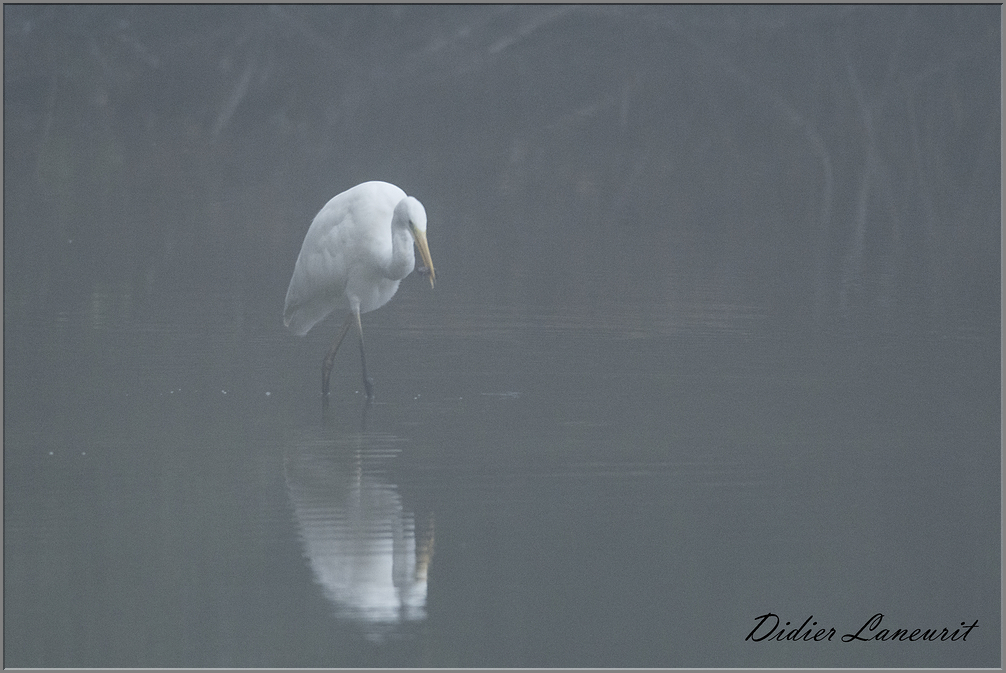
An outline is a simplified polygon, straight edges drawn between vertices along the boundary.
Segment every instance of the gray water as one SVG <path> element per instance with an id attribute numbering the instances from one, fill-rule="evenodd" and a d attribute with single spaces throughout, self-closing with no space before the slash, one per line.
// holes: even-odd
<path id="1" fill-rule="evenodd" d="M 1000 666 L 1000 406 L 998 88 L 983 79 L 997 64 L 999 8 L 699 9 L 413 8 L 167 8 L 5 9 L 4 484 L 4 665 L 16 667 L 517 667 Z M 282 329 L 282 298 L 307 224 L 327 198 L 365 178 L 391 179 L 425 202 L 437 286 L 414 273 L 387 306 L 362 317 L 375 400 L 365 401 L 355 344 L 338 353 L 327 409 L 320 395 L 320 363 L 343 318 L 336 315 L 300 339 Z M 842 642 L 881 612 L 881 629 L 973 629 L 957 641 Z M 830 642 L 746 639 L 766 613 L 778 614 L 781 629 L 836 629 Z M 388 80 L 415 96 L 417 122 L 386 108 Z M 827 82 L 835 93 L 795 93 L 784 79 Z M 664 42 L 606 39 L 614 25 L 626 35 L 671 35 Z M 399 154 L 381 144 L 385 130 L 412 140 Z M 335 58 L 349 41 L 356 61 Z M 833 47 L 837 61 L 810 57 Z"/>

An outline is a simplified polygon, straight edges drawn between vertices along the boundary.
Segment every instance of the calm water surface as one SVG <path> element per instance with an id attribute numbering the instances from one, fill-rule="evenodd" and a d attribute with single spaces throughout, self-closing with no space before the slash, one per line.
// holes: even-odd
<path id="1" fill-rule="evenodd" d="M 364 321 L 377 399 L 363 403 L 355 348 L 337 358 L 330 408 L 322 415 L 318 366 L 338 322 L 331 320 L 302 340 L 282 332 L 279 302 L 190 293 L 136 305 L 113 290 L 62 314 L 11 302 L 5 306 L 5 665 L 11 666 L 998 666 L 999 434 L 998 342 L 969 334 L 918 337 L 785 339 L 772 336 L 754 309 L 723 307 L 659 314 L 639 306 L 588 316 L 516 316 L 508 306 L 471 307 L 469 327 L 447 329 L 418 281 Z M 847 634 L 881 611 L 889 628 L 951 628 L 978 619 L 980 628 L 964 643 L 754 643 L 743 640 L 767 611 L 798 625 L 808 618 Z"/>
<path id="2" fill-rule="evenodd" d="M 997 5 L 686 6 L 324 5 L 6 5 L 4 9 L 4 662 L 12 667 L 1001 667 L 1001 7 Z M 301 339 L 282 329 L 283 297 L 308 224 L 333 194 L 369 179 L 389 180 L 424 202 L 437 285 L 411 275 L 386 307 L 363 317 L 376 400 L 364 403 L 355 343 L 338 353 L 327 414 L 320 403 L 320 363 L 343 318 L 337 315 Z M 955 629 L 978 622 L 964 642 L 840 642 L 880 613 L 883 629 Z M 836 629 L 831 642 L 745 640 L 769 612 L 786 628 Z"/>

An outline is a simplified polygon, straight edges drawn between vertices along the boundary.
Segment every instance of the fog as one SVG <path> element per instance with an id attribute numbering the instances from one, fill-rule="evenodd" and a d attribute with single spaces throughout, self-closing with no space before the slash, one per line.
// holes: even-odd
<path id="1" fill-rule="evenodd" d="M 101 283 L 135 296 L 190 282 L 273 295 L 278 305 L 307 224 L 327 198 L 365 179 L 389 180 L 425 201 L 446 301 L 462 312 L 473 302 L 504 298 L 528 312 L 572 307 L 617 313 L 625 295 L 696 301 L 688 285 L 666 283 L 667 271 L 712 289 L 718 302 L 756 305 L 788 330 L 814 330 L 861 319 L 878 329 L 906 324 L 927 329 L 954 329 L 962 322 L 999 323 L 999 10 L 993 6 L 937 7 L 614 7 L 610 6 L 96 7 L 15 7 L 5 9 L 5 276 L 8 302 L 80 302 Z"/>
<path id="2" fill-rule="evenodd" d="M 1001 11 L 1000 5 L 616 6 L 4 5 L 4 665 L 55 667 L 522 667 L 995 667 L 1000 665 Z M 318 367 L 343 317 L 335 316 L 299 339 L 283 328 L 283 300 L 308 225 L 329 198 L 368 179 L 393 182 L 425 205 L 436 287 L 412 273 L 387 305 L 362 317 L 376 399 L 363 400 L 356 345 L 344 346 L 334 364 L 331 397 L 320 403 Z M 808 617 L 842 636 L 883 612 L 885 629 L 938 629 L 977 622 L 966 642 L 749 642 L 744 638 L 767 612 L 796 627 Z"/>

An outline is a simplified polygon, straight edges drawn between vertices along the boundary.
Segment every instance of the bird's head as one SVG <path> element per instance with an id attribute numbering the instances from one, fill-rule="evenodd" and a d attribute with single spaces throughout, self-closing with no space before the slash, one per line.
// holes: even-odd
<path id="1" fill-rule="evenodd" d="M 425 209 L 418 199 L 410 196 L 402 200 L 396 207 L 396 211 L 402 210 L 409 229 L 413 236 L 416 246 L 419 250 L 423 263 L 428 271 L 428 276 L 432 287 L 434 286 L 435 274 L 434 268 L 430 254 L 426 235 L 427 219 Z"/>

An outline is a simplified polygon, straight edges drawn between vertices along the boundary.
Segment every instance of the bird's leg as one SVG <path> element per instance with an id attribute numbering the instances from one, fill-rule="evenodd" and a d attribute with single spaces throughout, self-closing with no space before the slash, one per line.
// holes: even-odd
<path id="1" fill-rule="evenodd" d="M 333 345 L 322 363 L 322 394 L 327 397 L 329 393 L 329 385 L 330 373 L 334 363 L 334 358 L 352 323 L 354 313 L 350 313 L 338 337 L 333 343 Z M 357 321 L 359 320 L 357 313 Z"/>
<path id="2" fill-rule="evenodd" d="M 366 397 L 362 409 L 361 415 L 360 432 L 364 433 L 366 432 L 367 414 L 372 402 L 372 397 Z"/>
<path id="3" fill-rule="evenodd" d="M 367 375 L 362 327 L 362 324 L 360 316 L 359 307 L 356 307 L 354 311 L 359 338 L 359 342 L 361 361 L 363 380 L 367 398 L 369 399 L 373 398 L 372 383 L 371 379 Z"/>

